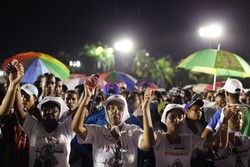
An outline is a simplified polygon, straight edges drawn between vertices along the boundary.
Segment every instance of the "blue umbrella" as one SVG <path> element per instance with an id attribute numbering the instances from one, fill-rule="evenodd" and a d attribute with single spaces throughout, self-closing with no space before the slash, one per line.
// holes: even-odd
<path id="1" fill-rule="evenodd" d="M 130 90 L 137 89 L 136 85 L 135 85 L 137 81 L 136 79 L 128 74 L 122 72 L 118 72 L 114 71 L 115 72 L 106 72 L 100 75 L 100 80 L 105 80 L 106 82 L 110 82 L 117 83 L 119 85 L 121 83 L 125 83 L 127 87 L 126 89 Z"/>

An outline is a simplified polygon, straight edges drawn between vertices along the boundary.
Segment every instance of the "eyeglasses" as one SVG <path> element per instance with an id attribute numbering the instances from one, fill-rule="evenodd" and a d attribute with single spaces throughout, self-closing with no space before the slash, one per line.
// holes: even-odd
<path id="1" fill-rule="evenodd" d="M 115 151 L 115 156 L 114 167 L 118 166 L 117 167 L 119 166 L 121 162 L 120 163 L 121 159 L 121 142 L 119 141 L 118 140 L 117 145 Z"/>

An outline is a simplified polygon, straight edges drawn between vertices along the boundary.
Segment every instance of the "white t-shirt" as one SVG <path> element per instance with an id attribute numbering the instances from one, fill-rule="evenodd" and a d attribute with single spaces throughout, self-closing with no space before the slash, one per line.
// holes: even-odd
<path id="1" fill-rule="evenodd" d="M 29 156 L 30 154 L 29 165 L 31 167 L 38 165 L 36 166 L 41 166 L 47 164 L 48 166 L 69 167 L 69 165 L 70 143 L 75 134 L 72 130 L 71 127 L 72 117 L 70 117 L 62 123 L 58 125 L 57 129 L 50 133 L 46 132 L 46 131 L 42 123 L 37 120 L 32 116 L 28 113 L 27 115 L 24 122 L 23 127 L 24 130 L 28 136 L 29 140 Z"/>
<path id="2" fill-rule="evenodd" d="M 235 133 L 235 137 L 236 135 L 240 140 L 242 144 L 242 145 L 235 147 L 233 145 L 230 141 L 229 144 L 229 148 L 223 149 L 218 149 L 218 150 L 217 154 L 221 157 L 224 155 L 230 155 L 225 159 L 223 159 L 214 161 L 215 166 L 218 167 L 222 166 L 225 167 L 233 167 L 238 165 L 242 162 L 242 164 L 246 167 L 248 166 L 248 161 L 250 154 L 250 137 L 246 136 L 244 136 L 240 133 Z M 241 161 L 236 162 L 237 158 L 237 154 L 236 153 L 238 150 L 238 160 L 242 160 Z M 217 158 L 216 155 L 215 158 Z M 240 159 L 239 158 L 240 156 Z"/>
<path id="3" fill-rule="evenodd" d="M 91 125 L 84 125 L 87 129 L 87 135 L 85 141 L 79 136 L 77 136 L 78 142 L 81 144 L 85 143 L 92 144 L 93 146 L 93 153 L 92 151 L 93 159 L 93 166 L 96 167 L 107 167 L 114 166 L 116 148 L 119 146 L 117 144 L 119 139 L 121 146 L 121 159 L 118 166 L 131 167 L 136 167 L 137 165 L 137 153 L 140 141 L 141 141 L 143 132 L 141 128 L 135 125 L 128 125 L 124 123 L 122 127 L 121 134 L 117 140 L 111 135 L 109 131 L 105 126 Z"/>
<path id="4" fill-rule="evenodd" d="M 197 133 L 195 134 L 193 132 L 187 125 L 187 124 L 186 120 L 185 120 L 181 129 L 180 135 L 181 134 L 192 134 L 199 136 L 201 136 L 202 132 L 203 132 L 204 128 L 197 120 L 195 123 L 195 124 L 197 128 Z"/>
<path id="5" fill-rule="evenodd" d="M 163 133 L 155 132 L 157 135 L 157 140 L 154 146 L 154 150 L 156 165 L 157 167 L 170 166 L 182 166 L 189 167 L 190 165 L 190 161 L 192 153 L 192 151 L 196 148 L 203 149 L 203 146 L 206 139 L 203 139 L 195 135 L 189 134 L 180 134 L 181 140 L 181 144 L 171 144 L 168 142 L 166 133 Z"/>

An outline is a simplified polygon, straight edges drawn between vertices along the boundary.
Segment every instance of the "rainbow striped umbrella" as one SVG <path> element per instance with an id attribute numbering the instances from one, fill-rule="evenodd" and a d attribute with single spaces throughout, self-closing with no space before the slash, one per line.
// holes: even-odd
<path id="1" fill-rule="evenodd" d="M 48 72 L 53 74 L 57 77 L 58 77 L 62 80 L 64 80 L 68 78 L 70 73 L 69 69 L 60 61 L 51 56 L 48 55 L 43 53 L 37 52 L 27 52 L 25 53 L 21 53 L 14 56 L 10 58 L 6 59 L 2 65 L 3 68 L 14 59 L 18 60 L 20 62 L 24 65 L 25 70 L 25 74 L 22 80 L 22 82 L 27 83 L 33 83 L 37 78 L 40 75 Z"/>

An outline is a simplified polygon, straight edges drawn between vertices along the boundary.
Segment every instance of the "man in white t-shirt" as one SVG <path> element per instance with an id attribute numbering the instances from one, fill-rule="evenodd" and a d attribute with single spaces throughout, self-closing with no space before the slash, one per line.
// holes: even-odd
<path id="1" fill-rule="evenodd" d="M 93 91 L 85 83 L 85 96 L 78 109 L 72 123 L 72 127 L 77 134 L 78 141 L 80 144 L 84 143 L 88 143 L 93 145 L 93 165 L 96 167 L 110 167 L 108 166 L 117 167 L 122 167 L 120 166 L 129 167 L 133 167 L 137 166 L 137 155 L 138 147 L 143 150 L 148 143 L 145 143 L 143 132 L 141 128 L 135 125 L 129 125 L 124 122 L 129 118 L 128 109 L 126 99 L 121 95 L 111 95 L 103 104 L 105 108 L 106 115 L 108 123 L 104 126 L 92 125 L 82 125 L 85 115 L 87 111 L 87 105 L 91 96 L 93 95 Z"/>
<path id="2" fill-rule="evenodd" d="M 72 117 L 70 117 L 61 124 L 58 121 L 61 116 L 64 112 L 68 110 L 68 108 L 63 100 L 59 97 L 54 97 L 48 96 L 41 100 L 37 107 L 39 109 L 42 119 L 43 120 L 39 121 L 28 113 L 23 112 L 20 108 L 18 114 L 19 122 L 21 122 L 23 128 L 29 139 L 29 166 L 33 166 L 37 167 L 44 166 L 48 166 L 69 167 L 69 163 L 70 145 L 71 140 L 75 135 L 71 128 Z"/>

